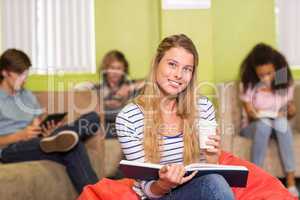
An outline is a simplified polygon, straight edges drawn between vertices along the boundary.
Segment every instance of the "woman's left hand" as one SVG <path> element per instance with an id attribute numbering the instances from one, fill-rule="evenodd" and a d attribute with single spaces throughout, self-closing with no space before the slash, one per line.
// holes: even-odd
<path id="1" fill-rule="evenodd" d="M 219 157 L 221 153 L 221 140 L 220 131 L 221 130 L 217 129 L 216 133 L 218 134 L 209 136 L 209 138 L 210 140 L 205 143 L 210 146 L 212 147 L 207 148 L 206 151 L 206 159 L 208 163 L 210 163 L 217 164 L 219 160 Z"/>

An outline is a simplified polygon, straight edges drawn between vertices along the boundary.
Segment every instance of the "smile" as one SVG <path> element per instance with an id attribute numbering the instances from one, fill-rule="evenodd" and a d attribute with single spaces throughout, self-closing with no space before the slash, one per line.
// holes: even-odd
<path id="1" fill-rule="evenodd" d="M 172 86 L 178 87 L 178 86 L 182 85 L 182 83 L 171 80 L 168 80 L 168 81 L 171 85 Z"/>

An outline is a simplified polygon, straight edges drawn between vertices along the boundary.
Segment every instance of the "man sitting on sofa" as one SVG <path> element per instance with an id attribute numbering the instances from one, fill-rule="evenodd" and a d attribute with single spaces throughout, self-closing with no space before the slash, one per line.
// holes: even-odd
<path id="1" fill-rule="evenodd" d="M 41 125 L 41 118 L 42 110 L 35 96 L 29 91 L 23 88 L 23 86 L 26 80 L 31 63 L 29 58 L 24 52 L 14 49 L 9 49 L 3 53 L 0 59 L 0 152 L 0 160 L 4 163 L 8 163 L 39 160 L 49 160 L 57 162 L 65 166 L 68 174 L 77 192 L 80 193 L 85 185 L 89 184 L 93 184 L 97 182 L 98 178 L 92 167 L 84 145 L 82 142 L 86 139 L 97 133 L 100 126 L 99 117 L 97 113 L 93 112 L 83 115 L 77 120 L 69 125 L 54 124 L 54 120 L 46 125 Z"/>

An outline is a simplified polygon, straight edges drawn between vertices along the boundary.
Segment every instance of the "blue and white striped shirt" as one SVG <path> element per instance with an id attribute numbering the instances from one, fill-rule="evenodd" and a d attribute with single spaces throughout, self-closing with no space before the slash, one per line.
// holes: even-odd
<path id="1" fill-rule="evenodd" d="M 121 146 L 127 160 L 141 162 L 145 162 L 145 155 L 143 146 L 144 126 L 144 115 L 140 107 L 136 104 L 130 103 L 121 110 L 116 119 L 116 129 Z M 183 133 L 179 133 L 175 136 L 161 136 L 163 141 L 161 151 L 160 159 L 160 164 L 183 163 Z M 211 102 L 206 98 L 200 98 L 197 102 L 198 114 L 201 119 L 205 119 L 211 121 L 215 121 L 215 113 L 214 108 Z M 133 190 L 143 199 L 153 197 L 149 189 L 151 181 L 150 182 L 144 181 L 139 181 L 134 185 Z"/>

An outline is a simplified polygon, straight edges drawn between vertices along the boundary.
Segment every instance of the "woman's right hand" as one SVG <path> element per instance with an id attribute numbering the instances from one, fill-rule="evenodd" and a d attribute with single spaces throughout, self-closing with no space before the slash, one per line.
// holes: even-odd
<path id="1" fill-rule="evenodd" d="M 168 191 L 178 186 L 187 182 L 193 178 L 196 174 L 197 173 L 196 171 L 191 174 L 188 176 L 184 176 L 185 174 L 185 170 L 183 165 L 173 164 L 169 164 L 171 165 L 166 165 L 162 167 L 159 171 L 159 179 L 157 182 L 158 185 L 163 189 L 167 191 Z"/>

